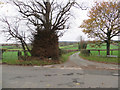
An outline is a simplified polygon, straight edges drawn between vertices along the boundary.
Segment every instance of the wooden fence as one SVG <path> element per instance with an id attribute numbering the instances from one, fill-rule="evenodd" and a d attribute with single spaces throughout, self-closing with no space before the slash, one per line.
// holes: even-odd
<path id="1" fill-rule="evenodd" d="M 94 51 L 98 51 L 98 55 L 100 55 L 100 51 L 106 51 L 106 49 L 88 49 L 86 50 Z M 111 55 L 113 55 L 113 51 L 120 51 L 120 49 L 110 49 L 111 53 Z"/>
<path id="2" fill-rule="evenodd" d="M 106 49 L 88 49 L 86 50 L 93 51 L 98 51 L 98 54 L 99 56 L 101 51 L 106 51 Z M 120 51 L 120 49 L 110 49 L 111 55 L 113 55 L 113 51 Z M 76 49 L 74 50 L 65 50 L 67 53 L 76 51 L 80 51 Z M 24 50 L 6 50 L 12 52 L 17 52 L 22 51 Z"/>
<path id="3" fill-rule="evenodd" d="M 99 56 L 101 51 L 106 51 L 106 49 L 88 49 L 86 50 L 94 51 L 98 51 Z M 111 55 L 113 55 L 113 51 L 120 51 L 120 49 L 110 49 Z M 64 50 L 69 53 L 69 52 L 80 51 L 76 49 L 72 50 Z M 22 51 L 24 50 L 6 50 L 8 51 L 15 52 Z"/>
<path id="4" fill-rule="evenodd" d="M 73 50 L 64 50 L 68 53 L 71 52 L 80 51 L 76 49 L 75 49 Z"/>

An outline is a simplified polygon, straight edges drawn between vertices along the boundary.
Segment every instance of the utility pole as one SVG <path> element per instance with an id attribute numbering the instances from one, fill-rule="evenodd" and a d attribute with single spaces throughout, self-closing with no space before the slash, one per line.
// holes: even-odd
<path id="1" fill-rule="evenodd" d="M 2 48 L 0 48 L 0 61 L 2 61 Z"/>
<path id="2" fill-rule="evenodd" d="M 80 42 L 82 42 L 82 36 L 80 36 Z"/>
<path id="3" fill-rule="evenodd" d="M 82 36 L 80 36 L 80 48 L 83 49 L 83 47 Z"/>
<path id="4" fill-rule="evenodd" d="M 78 48 L 79 50 L 82 49 L 82 36 L 80 36 L 80 40 L 78 44 Z"/>

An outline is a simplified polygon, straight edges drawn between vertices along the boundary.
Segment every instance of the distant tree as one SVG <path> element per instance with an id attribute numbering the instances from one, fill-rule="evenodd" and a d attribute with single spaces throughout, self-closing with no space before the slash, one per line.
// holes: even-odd
<path id="1" fill-rule="evenodd" d="M 27 2 L 15 1 L 14 2 L 14 3 L 18 8 L 19 11 L 26 20 L 28 20 L 28 22 L 34 26 L 35 26 L 36 29 L 34 31 L 36 32 L 33 34 L 33 38 L 32 45 L 33 45 L 32 52 L 32 56 L 43 58 L 52 58 L 54 60 L 58 60 L 59 56 L 58 38 L 61 35 L 58 35 L 58 33 L 59 31 L 69 27 L 67 23 L 71 15 L 70 11 L 72 7 L 76 5 L 81 8 L 75 1 L 76 0 L 67 0 L 69 1 L 65 4 L 61 3 L 60 4 L 56 1 L 55 0 L 51 0 L 51 2 L 48 0 L 28 0 Z"/>
<path id="2" fill-rule="evenodd" d="M 85 41 L 82 37 L 81 35 L 80 38 L 80 42 L 78 42 L 78 49 L 80 50 L 88 48 L 87 47 L 87 41 Z"/>
<path id="3" fill-rule="evenodd" d="M 114 36 L 118 36 L 118 35 L 120 32 L 120 3 L 118 2 L 109 1 L 107 2 L 99 2 L 101 3 L 96 2 L 95 5 L 96 6 L 93 6 L 89 12 L 89 16 L 88 14 L 89 19 L 83 21 L 82 25 L 79 27 L 83 28 L 83 32 L 87 34 L 88 36 L 89 37 L 94 38 L 98 38 L 96 39 L 101 40 L 105 42 L 107 47 L 106 50 L 107 48 L 107 55 L 111 54 L 110 53 L 110 44 L 111 40 Z"/>
<path id="4" fill-rule="evenodd" d="M 88 42 L 90 46 L 90 47 L 99 48 L 102 46 L 104 41 L 96 40 L 92 40 L 94 41 L 88 41 Z"/>

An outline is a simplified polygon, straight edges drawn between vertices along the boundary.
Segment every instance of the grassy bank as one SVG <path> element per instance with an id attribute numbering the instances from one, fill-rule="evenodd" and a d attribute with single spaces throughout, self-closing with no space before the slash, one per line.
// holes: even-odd
<path id="1" fill-rule="evenodd" d="M 68 57 L 74 53 L 76 52 L 72 52 L 65 54 L 64 54 L 60 57 L 60 61 L 58 62 L 59 61 L 45 60 L 34 60 L 28 61 L 18 60 L 17 52 L 4 52 L 3 57 L 2 63 L 4 64 L 8 64 L 12 65 L 10 64 L 15 65 L 39 65 L 37 66 L 44 65 L 49 65 L 62 63 L 68 60 Z"/>
<path id="2" fill-rule="evenodd" d="M 106 51 L 101 51 L 100 52 L 100 57 L 99 55 L 98 57 L 99 53 L 98 51 L 90 51 L 91 55 L 90 56 L 86 56 L 80 53 L 80 57 L 82 57 L 84 59 L 97 62 L 108 63 L 120 64 L 120 62 L 117 57 L 106 57 Z M 106 44 L 104 43 L 100 46 L 102 47 L 92 47 L 93 44 L 88 44 L 86 49 L 97 49 L 95 50 L 100 49 L 100 50 L 105 49 L 106 50 Z M 113 50 L 112 55 L 119 56 L 120 56 L 120 55 L 119 51 L 114 51 Z M 110 47 L 110 49 L 118 49 L 118 46 L 114 45 L 111 44 Z M 110 53 L 111 55 L 111 52 Z"/>
<path id="3" fill-rule="evenodd" d="M 71 56 L 73 54 L 78 52 L 77 50 L 76 52 L 72 52 L 65 54 L 62 55 L 60 59 L 62 63 L 66 62 L 69 58 L 69 56 Z"/>
<path id="4" fill-rule="evenodd" d="M 91 61 L 99 62 L 103 63 L 107 63 L 120 64 L 120 62 L 118 58 L 112 57 L 108 57 L 102 56 L 104 57 L 98 56 L 86 56 L 80 53 L 81 54 L 79 54 L 81 58 Z"/>

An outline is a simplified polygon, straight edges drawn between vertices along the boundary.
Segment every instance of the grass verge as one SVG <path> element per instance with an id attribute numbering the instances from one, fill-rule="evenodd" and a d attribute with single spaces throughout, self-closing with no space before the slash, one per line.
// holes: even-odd
<path id="1" fill-rule="evenodd" d="M 103 56 L 105 57 L 97 56 L 86 56 L 80 53 L 79 56 L 84 59 L 86 60 L 98 62 L 103 63 L 116 64 L 120 64 L 120 62 L 118 58 L 114 57 L 107 57 Z"/>
<path id="2" fill-rule="evenodd" d="M 39 66 L 46 65 L 50 65 L 62 63 L 66 62 L 68 60 L 69 56 L 75 53 L 77 52 L 72 52 L 65 54 L 64 54 L 60 57 L 60 61 L 55 60 L 57 61 L 49 60 L 32 60 L 28 61 L 18 60 L 17 53 L 18 52 L 11 52 L 13 53 L 7 52 L 5 54 L 4 52 L 2 63 L 4 64 L 13 65 L 17 65 L 30 66 L 36 65 Z"/>
<path id="3" fill-rule="evenodd" d="M 70 56 L 75 53 L 76 53 L 80 51 L 74 51 L 76 52 L 72 52 L 65 54 L 63 54 L 60 59 L 62 63 L 66 62 L 68 60 L 69 56 Z"/>

